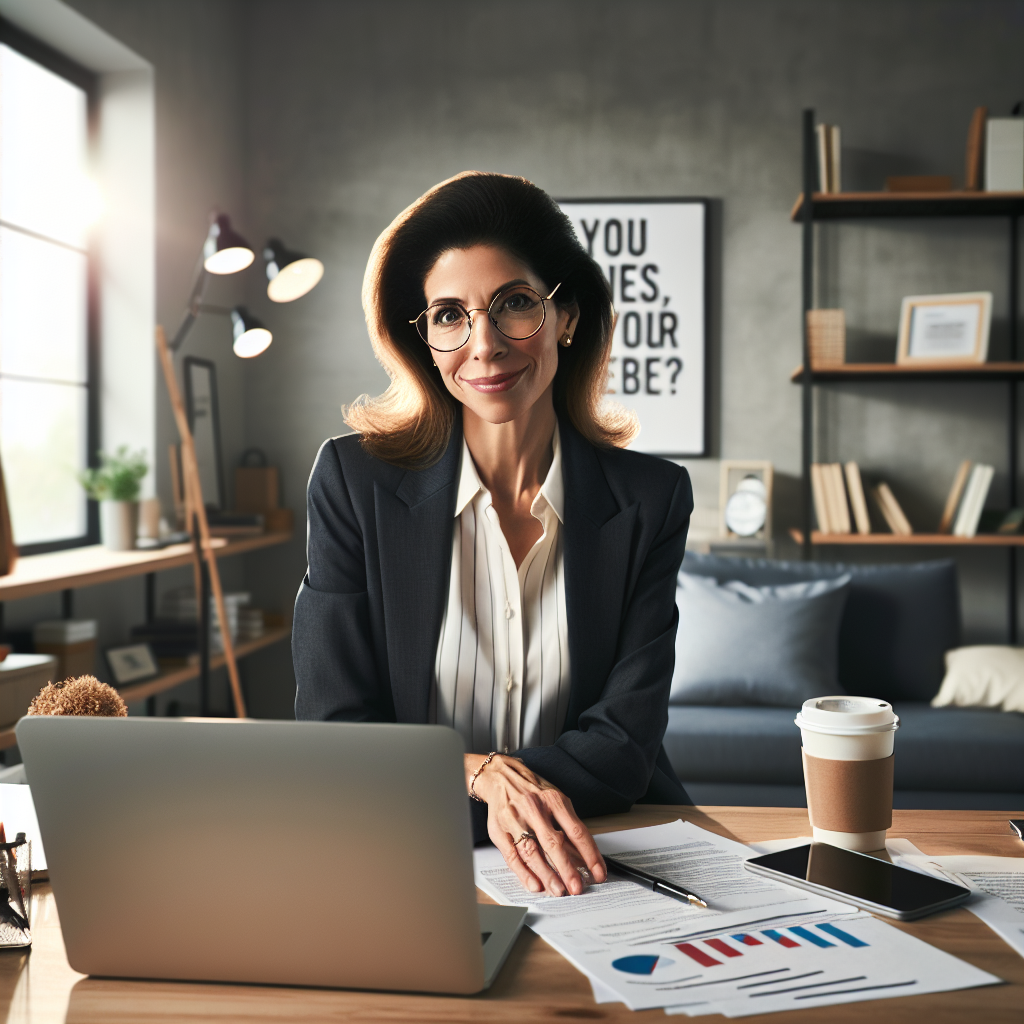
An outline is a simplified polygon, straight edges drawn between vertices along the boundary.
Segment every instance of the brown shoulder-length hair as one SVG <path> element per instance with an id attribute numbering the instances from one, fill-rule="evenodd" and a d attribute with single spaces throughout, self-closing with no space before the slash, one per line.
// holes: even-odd
<path id="1" fill-rule="evenodd" d="M 402 212 L 377 239 L 367 264 L 362 291 L 364 313 L 375 354 L 392 380 L 386 392 L 375 398 L 364 395 L 344 410 L 345 422 L 361 435 L 364 449 L 384 461 L 407 468 L 424 468 L 438 461 L 448 445 L 459 402 L 446 390 L 414 325 L 409 322 L 426 306 L 424 280 L 437 260 L 446 251 L 484 244 L 496 245 L 527 266 L 543 281 L 548 290 L 561 283 L 555 300 L 563 309 L 575 302 L 580 313 L 571 348 L 560 347 L 554 385 L 554 406 L 594 445 L 624 447 L 634 438 L 639 428 L 635 415 L 621 406 L 604 402 L 612 331 L 614 324 L 610 288 L 598 264 L 579 243 L 569 219 L 543 190 L 522 177 L 468 171 L 439 184 Z"/>

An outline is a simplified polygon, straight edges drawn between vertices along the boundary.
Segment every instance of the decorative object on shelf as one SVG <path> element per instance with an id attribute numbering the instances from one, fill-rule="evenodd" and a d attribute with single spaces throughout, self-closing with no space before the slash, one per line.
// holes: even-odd
<path id="1" fill-rule="evenodd" d="M 818 192 L 826 194 L 835 194 L 842 192 L 841 173 L 841 134 L 838 126 L 822 124 L 816 126 L 817 156 Z"/>
<path id="2" fill-rule="evenodd" d="M 897 364 L 939 367 L 952 367 L 965 364 L 981 364 L 987 360 L 993 295 L 990 291 L 935 295 L 907 296 L 902 301 L 897 354 Z"/>
<path id="3" fill-rule="evenodd" d="M 966 148 L 965 163 L 965 178 L 964 187 L 966 191 L 979 191 L 982 186 L 982 165 L 987 114 L 987 107 L 981 106 L 974 109 L 969 128 Z"/>
<path id="4" fill-rule="evenodd" d="M 872 494 L 882 514 L 892 533 L 902 536 L 909 536 L 913 534 L 913 530 L 906 516 L 887 483 L 881 481 L 872 489 Z"/>
<path id="5" fill-rule="evenodd" d="M 978 526 L 978 534 L 995 534 L 1001 536 L 1015 536 L 1024 532 L 1024 508 L 1014 508 L 1009 510 L 1001 509 L 986 509 L 982 512 Z"/>
<path id="6" fill-rule="evenodd" d="M 153 497 L 139 501 L 139 517 L 138 538 L 140 542 L 147 541 L 158 541 L 160 537 L 161 504 L 159 498 Z"/>
<path id="7" fill-rule="evenodd" d="M 966 487 L 973 463 L 969 460 L 963 460 L 959 466 L 956 473 L 936 532 L 940 534 L 951 534 L 955 517 Z"/>
<path id="8" fill-rule="evenodd" d="M 159 667 L 153 652 L 147 642 L 106 649 L 104 653 L 114 681 L 118 686 L 138 682 L 156 677 L 159 673 Z"/>
<path id="9" fill-rule="evenodd" d="M 64 619 L 38 622 L 33 626 L 33 643 L 36 653 L 53 655 L 57 660 L 56 677 L 62 679 L 90 674 L 95 671 L 97 620 L 78 620 Z"/>
<path id="10" fill-rule="evenodd" d="M 141 481 L 149 471 L 144 451 L 130 452 L 128 446 L 121 446 L 112 454 L 99 452 L 100 466 L 89 468 L 80 474 L 79 479 L 89 498 L 100 503 L 100 521 L 102 542 L 108 549 L 118 551 L 134 550 L 136 543 L 138 516 L 138 499 Z"/>
<path id="11" fill-rule="evenodd" d="M 608 394 L 638 415 L 643 428 L 631 448 L 672 458 L 707 455 L 708 353 L 709 335 L 707 245 L 710 200 L 695 199 L 607 200 L 563 200 L 558 204 L 572 222 L 579 240 L 607 274 L 617 318 L 613 331 Z"/>
<path id="12" fill-rule="evenodd" d="M 90 675 L 83 676 L 61 682 L 47 684 L 30 703 L 26 715 L 90 716 L 109 717 L 127 717 L 128 712 L 126 704 L 114 688 Z"/>
<path id="13" fill-rule="evenodd" d="M 989 118 L 986 127 L 986 141 L 984 171 L 986 192 L 1024 191 L 1024 118 L 1015 116 L 1007 118 Z"/>
<path id="14" fill-rule="evenodd" d="M 2 468 L 0 464 L 0 576 L 7 575 L 14 571 L 17 560 L 17 549 L 14 542 L 13 531 L 7 499 L 5 482 Z"/>
<path id="15" fill-rule="evenodd" d="M 292 510 L 279 507 L 280 485 L 278 467 L 269 465 L 264 452 L 256 447 L 245 451 L 235 472 L 235 508 L 240 513 L 258 514 L 262 517 L 266 530 L 276 532 L 287 532 L 293 528 L 294 518 Z"/>
<path id="16" fill-rule="evenodd" d="M 209 360 L 188 356 L 183 361 L 185 392 L 189 428 L 192 432 L 202 491 L 207 511 L 224 509 L 225 493 L 219 417 L 218 395 L 215 364 Z"/>
<path id="17" fill-rule="evenodd" d="M 886 178 L 885 189 L 888 192 L 925 193 L 928 192 L 951 192 L 953 185 L 951 176 L 943 175 L 911 175 L 909 176 L 890 176 Z"/>
<path id="18" fill-rule="evenodd" d="M 724 538 L 756 538 L 768 543 L 772 537 L 772 517 L 773 463 L 763 460 L 722 460 L 720 464 L 719 513 L 719 535 Z"/>
<path id="19" fill-rule="evenodd" d="M 267 350 L 273 339 L 271 332 L 242 305 L 231 309 L 202 303 L 210 274 L 227 275 L 244 270 L 254 262 L 255 254 L 253 247 L 235 231 L 226 215 L 214 213 L 203 248 L 203 262 L 195 278 L 186 306 L 186 312 L 169 346 L 171 352 L 179 351 L 200 313 L 210 313 L 231 318 L 233 338 L 233 350 L 239 358 L 253 358 Z M 318 283 L 323 274 L 323 265 L 319 260 L 286 249 L 279 239 L 271 238 L 264 249 L 269 298 L 276 302 L 290 302 L 304 295 Z"/>
<path id="20" fill-rule="evenodd" d="M 812 369 L 825 369 L 845 364 L 846 329 L 844 309 L 812 309 L 807 312 L 807 327 Z"/>
<path id="21" fill-rule="evenodd" d="M 37 654 L 10 653 L 0 665 L 0 728 L 10 727 L 25 714 L 25 709 L 34 696 L 56 676 L 56 659 L 50 654 Z"/>

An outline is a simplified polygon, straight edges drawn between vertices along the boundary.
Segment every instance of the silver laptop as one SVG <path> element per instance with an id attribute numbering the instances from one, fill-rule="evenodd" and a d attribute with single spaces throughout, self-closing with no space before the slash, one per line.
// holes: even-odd
<path id="1" fill-rule="evenodd" d="M 442 726 L 185 719 L 57 717 L 24 717 L 15 730 L 31 788 L 70 965 L 92 975 L 341 987 L 466 994 L 482 991 L 495 978 L 523 924 L 527 909 L 477 904 L 473 877 L 471 832 L 463 769 L 463 742 L 455 731 Z"/>

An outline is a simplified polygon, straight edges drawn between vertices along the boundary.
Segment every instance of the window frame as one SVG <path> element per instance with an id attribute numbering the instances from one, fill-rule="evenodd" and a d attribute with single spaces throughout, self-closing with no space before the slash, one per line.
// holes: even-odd
<path id="1" fill-rule="evenodd" d="M 0 16 L 0 42 L 81 89 L 86 95 L 87 142 L 89 163 L 95 165 L 97 147 L 98 119 L 99 75 L 25 32 L 4 18 Z M 99 405 L 100 335 L 99 282 L 99 259 L 95 232 L 91 232 L 85 251 L 86 269 L 86 464 L 92 468 L 99 466 L 100 420 Z M 19 555 L 32 555 L 97 544 L 100 540 L 98 503 L 87 498 L 86 533 L 75 537 L 17 546 Z M 12 230 L 25 231 L 13 225 L 5 225 Z M 54 241 L 44 236 L 37 236 L 46 242 Z"/>

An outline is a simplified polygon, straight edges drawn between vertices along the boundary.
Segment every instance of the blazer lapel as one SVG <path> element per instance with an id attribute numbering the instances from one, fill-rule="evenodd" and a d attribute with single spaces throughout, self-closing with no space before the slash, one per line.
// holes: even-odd
<path id="1" fill-rule="evenodd" d="M 607 482 L 594 449 L 564 418 L 560 420 L 565 492 L 565 577 L 572 683 L 564 730 L 575 729 L 581 711 L 595 703 L 615 659 L 637 510 L 636 504 L 622 510 Z"/>
<path id="2" fill-rule="evenodd" d="M 452 534 L 462 442 L 461 420 L 457 418 L 447 450 L 438 463 L 428 469 L 407 471 L 394 492 L 376 483 L 375 506 L 388 659 L 397 722 L 423 723 L 427 721 L 431 680 L 439 633 L 447 599 L 451 562 Z"/>

